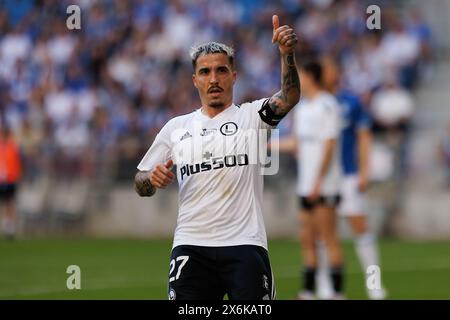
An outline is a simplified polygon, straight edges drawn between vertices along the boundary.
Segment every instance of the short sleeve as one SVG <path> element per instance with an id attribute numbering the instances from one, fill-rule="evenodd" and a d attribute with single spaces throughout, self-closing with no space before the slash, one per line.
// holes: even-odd
<path id="1" fill-rule="evenodd" d="M 167 123 L 161 130 L 157 135 L 152 144 L 141 161 L 137 167 L 141 171 L 147 171 L 153 169 L 156 165 L 165 163 L 168 160 L 172 158 L 172 156 L 169 123 Z"/>
<path id="2" fill-rule="evenodd" d="M 322 120 L 322 126 L 321 135 L 322 139 L 333 139 L 337 138 L 340 134 L 341 128 L 341 121 L 339 109 L 337 101 L 334 99 L 325 99 L 322 104 L 322 114 L 321 112 Z"/>

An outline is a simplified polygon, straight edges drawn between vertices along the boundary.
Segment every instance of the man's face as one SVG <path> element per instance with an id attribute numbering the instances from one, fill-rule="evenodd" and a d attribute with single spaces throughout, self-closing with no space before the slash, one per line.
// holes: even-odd
<path id="1" fill-rule="evenodd" d="M 197 60 L 195 73 L 193 76 L 193 81 L 195 86 L 198 90 L 202 105 L 204 105 L 215 108 L 221 108 L 229 105 L 232 103 L 233 93 L 233 86 L 236 80 L 236 71 L 233 70 L 228 58 L 226 54 L 217 53 L 200 56 Z"/>

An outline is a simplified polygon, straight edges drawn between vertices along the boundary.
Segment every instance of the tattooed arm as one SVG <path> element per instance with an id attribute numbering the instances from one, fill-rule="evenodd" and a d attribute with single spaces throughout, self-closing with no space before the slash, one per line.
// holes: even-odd
<path id="1" fill-rule="evenodd" d="M 174 180 L 175 176 L 171 170 L 173 166 L 173 162 L 170 158 L 165 164 L 156 165 L 154 169 L 147 171 L 139 171 L 135 176 L 135 189 L 137 193 L 141 196 L 152 196 L 156 192 L 156 188 L 164 189 Z"/>
<path id="2" fill-rule="evenodd" d="M 279 21 L 278 16 L 274 15 L 272 19 L 273 25 L 273 37 L 272 42 L 277 42 L 278 43 L 281 56 L 281 90 L 272 96 L 269 101 L 269 106 L 276 115 L 281 117 L 287 114 L 298 102 L 300 98 L 300 81 L 295 60 L 295 46 L 297 42 L 297 37 L 293 29 L 286 25 L 279 27 Z"/>
<path id="3" fill-rule="evenodd" d="M 156 191 L 156 188 L 151 184 L 150 179 L 150 171 L 140 171 L 136 173 L 134 185 L 135 189 L 139 196 L 144 197 L 149 197 L 154 195 Z"/>

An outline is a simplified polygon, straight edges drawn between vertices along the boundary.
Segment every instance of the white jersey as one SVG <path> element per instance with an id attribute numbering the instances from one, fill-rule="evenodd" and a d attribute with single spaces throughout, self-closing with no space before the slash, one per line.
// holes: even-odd
<path id="1" fill-rule="evenodd" d="M 263 184 L 262 165 L 254 158 L 257 152 L 253 148 L 258 142 L 258 129 L 272 129 L 273 127 L 262 121 L 258 113 L 266 98 L 237 106 L 233 104 L 213 118 L 204 115 L 200 109 L 188 114 L 173 118 L 161 130 L 150 148 L 138 166 L 138 170 L 150 170 L 158 164 L 163 164 L 171 158 L 177 166 L 176 170 L 179 187 L 179 210 L 173 246 L 188 245 L 211 246 L 258 245 L 267 249 L 267 242 L 262 210 Z"/>
<path id="2" fill-rule="evenodd" d="M 298 169 L 297 194 L 300 196 L 307 196 L 311 193 L 318 176 L 324 155 L 326 140 L 339 138 L 341 126 L 339 106 L 337 101 L 331 94 L 324 92 L 320 92 L 313 100 L 303 99 L 295 109 L 294 123 L 295 133 L 299 141 L 298 156 Z M 321 184 L 321 195 L 328 196 L 339 194 L 339 181 L 340 177 L 339 154 L 339 143 L 337 143 L 329 169 Z"/>

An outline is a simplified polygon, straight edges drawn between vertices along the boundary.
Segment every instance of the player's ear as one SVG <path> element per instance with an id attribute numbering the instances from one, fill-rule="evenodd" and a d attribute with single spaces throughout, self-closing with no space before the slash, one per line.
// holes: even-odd
<path id="1" fill-rule="evenodd" d="M 197 88 L 198 88 L 196 80 L 196 75 L 194 74 L 196 73 L 192 74 L 192 78 L 194 86 Z"/>
<path id="2" fill-rule="evenodd" d="M 233 85 L 236 81 L 237 77 L 237 73 L 234 69 L 232 72 L 233 81 Z"/>

